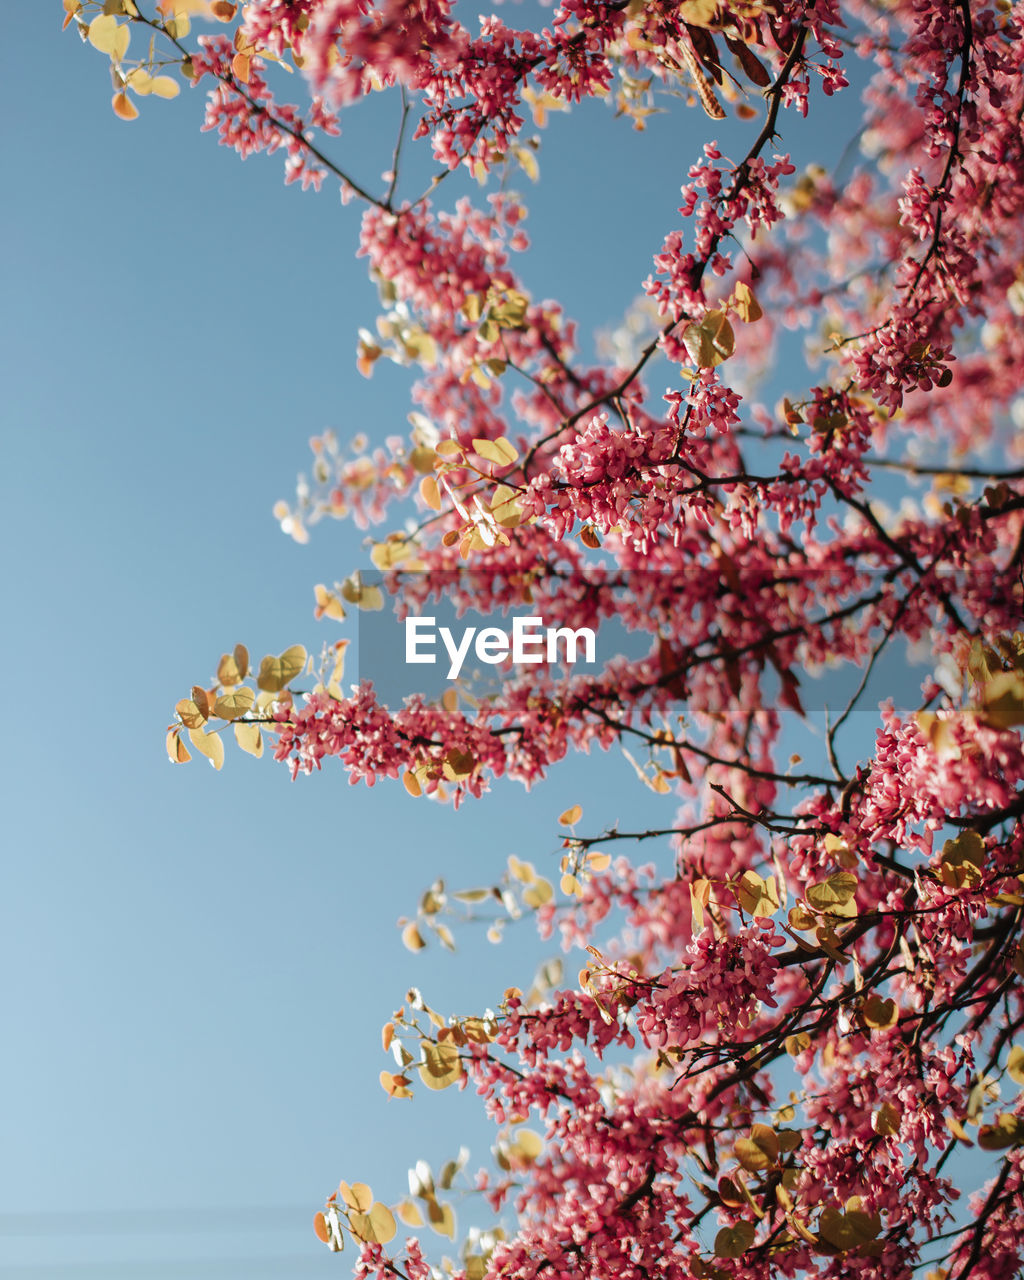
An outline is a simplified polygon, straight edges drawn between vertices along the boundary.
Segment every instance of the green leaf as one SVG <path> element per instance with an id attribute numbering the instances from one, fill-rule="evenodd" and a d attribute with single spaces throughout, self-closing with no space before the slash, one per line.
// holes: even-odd
<path id="1" fill-rule="evenodd" d="M 742 1220 L 734 1226 L 722 1228 L 717 1234 L 714 1245 L 714 1253 L 716 1257 L 735 1259 L 741 1257 L 754 1241 L 755 1231 L 753 1224 Z"/>
<path id="2" fill-rule="evenodd" d="M 1000 1150 L 1024 1144 L 1024 1120 L 1010 1113 L 997 1114 L 994 1124 L 981 1126 L 978 1132 L 978 1145 L 984 1150 L 991 1151 Z"/>
<path id="3" fill-rule="evenodd" d="M 869 1243 L 877 1237 L 881 1229 L 881 1218 L 876 1214 L 871 1215 L 859 1210 L 844 1211 L 834 1207 L 828 1207 L 822 1212 L 818 1227 L 819 1237 L 842 1253 Z"/>

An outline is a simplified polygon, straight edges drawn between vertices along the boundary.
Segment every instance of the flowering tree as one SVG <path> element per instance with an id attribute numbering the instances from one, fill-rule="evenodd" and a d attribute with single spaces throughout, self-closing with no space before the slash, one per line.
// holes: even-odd
<path id="1" fill-rule="evenodd" d="M 909 1276 L 929 1264 L 951 1280 L 1019 1275 L 1024 1194 L 1024 825 L 1024 638 L 1020 633 L 1024 492 L 1020 375 L 1024 365 L 1024 6 L 1004 0 L 566 0 L 541 30 L 519 30 L 492 16 L 471 30 L 444 0 L 64 0 L 67 22 L 111 61 L 116 114 L 134 120 L 142 96 L 174 96 L 182 79 L 208 93 L 206 125 L 242 155 L 283 149 L 287 179 L 364 202 L 359 250 L 380 290 L 383 313 L 357 349 L 363 375 L 382 357 L 418 367 L 411 436 L 351 458 L 330 434 L 314 440 L 314 483 L 276 513 L 296 539 L 326 515 L 381 527 L 371 558 L 412 614 L 443 593 L 460 608 L 527 610 L 560 627 L 623 627 L 645 644 L 587 676 L 556 665 L 513 669 L 487 698 L 460 686 L 388 707 L 371 684 L 341 687 L 345 640 L 330 647 L 310 684 L 301 645 L 251 667 L 242 645 L 220 660 L 215 682 L 179 702 L 167 749 L 182 762 L 192 746 L 221 767 L 223 729 L 255 755 L 267 741 L 295 775 L 329 763 L 359 782 L 401 778 L 411 794 L 456 803 L 504 775 L 530 785 L 571 750 L 629 744 L 642 782 L 680 803 L 668 830 L 585 832 L 580 804 L 565 810 L 560 882 L 513 858 L 494 884 L 452 895 L 435 884 L 403 931 L 408 946 L 450 940 L 450 908 L 485 902 L 587 951 L 578 977 L 507 991 L 498 1014 L 442 1018 L 414 990 L 383 1036 L 398 1065 L 380 1076 L 392 1097 L 471 1082 L 499 1128 L 494 1169 L 477 1175 L 499 1225 L 458 1239 L 454 1275 L 620 1277 Z M 527 244 L 522 203 L 499 180 L 516 166 L 536 177 L 535 146 L 524 125 L 597 95 L 640 128 L 654 108 L 747 122 L 749 146 L 737 163 L 707 141 L 684 176 L 678 226 L 668 226 L 632 320 L 597 359 L 557 302 L 530 297 L 514 266 Z M 365 1185 L 343 1183 L 314 1221 L 331 1249 L 354 1237 L 360 1273 L 424 1280 L 432 1265 Z M 866 82 L 858 164 L 842 184 L 773 150 L 826 95 L 849 91 L 844 67 Z M 400 98 L 401 125 L 385 190 L 363 183 L 329 157 L 340 111 L 375 91 Z M 853 764 L 852 716 L 887 653 L 925 640 L 935 673 L 898 689 L 906 708 L 883 702 L 872 754 Z M 856 674 L 847 697 L 828 709 L 819 760 L 792 758 L 788 726 L 805 716 L 809 672 L 840 667 Z M 420 1165 L 397 1216 L 453 1238 L 452 1165 L 436 1178 Z M 358 571 L 333 590 L 317 586 L 317 617 L 383 607 L 388 593 Z M 437 172 L 427 191 L 408 190 L 406 150 L 430 147 Z M 301 109 L 274 97 L 280 66 L 300 67 L 311 96 Z M 790 395 L 775 407 L 758 400 L 765 368 L 781 360 Z M 485 193 L 445 207 L 446 178 L 465 166 Z M 673 854 L 667 875 L 625 853 L 649 841 Z"/>

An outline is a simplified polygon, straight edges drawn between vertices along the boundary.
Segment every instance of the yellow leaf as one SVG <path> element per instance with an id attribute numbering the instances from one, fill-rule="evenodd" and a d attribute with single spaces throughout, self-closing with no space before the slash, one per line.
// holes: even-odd
<path id="1" fill-rule="evenodd" d="M 560 886 L 562 893 L 568 896 L 573 894 L 577 897 L 582 897 L 584 892 L 581 883 L 574 875 L 569 874 L 565 874 L 561 877 Z"/>
<path id="2" fill-rule="evenodd" d="M 877 1134 L 884 1137 L 894 1136 L 900 1132 L 900 1113 L 896 1106 L 888 1101 L 884 1101 L 879 1108 L 872 1114 L 872 1127 Z"/>
<path id="3" fill-rule="evenodd" d="M 317 1237 L 320 1241 L 326 1244 L 330 1240 L 330 1235 L 325 1216 L 322 1212 L 317 1212 L 314 1217 L 314 1230 Z"/>
<path id="4" fill-rule="evenodd" d="M 240 722 L 233 725 L 234 736 L 239 747 L 243 750 L 257 758 L 261 757 L 263 753 L 263 740 L 260 728 L 255 724 Z"/>
<path id="5" fill-rule="evenodd" d="M 533 182 L 537 182 L 539 178 L 539 167 L 534 150 L 527 146 L 515 146 L 512 150 L 522 169 Z"/>
<path id="6" fill-rule="evenodd" d="M 478 455 L 497 466 L 504 467 L 513 465 L 518 459 L 518 452 L 508 440 L 502 437 L 496 440 L 491 440 L 479 438 L 473 440 L 473 448 Z"/>
<path id="7" fill-rule="evenodd" d="M 988 725 L 1000 728 L 1016 727 L 1024 724 L 1024 673 L 1015 671 L 999 672 L 985 682 L 981 690 L 982 717 Z"/>
<path id="8" fill-rule="evenodd" d="M 753 1126 L 750 1137 L 738 1139 L 734 1147 L 734 1151 L 742 1167 L 748 1171 L 753 1172 L 764 1170 L 775 1164 L 779 1156 L 780 1146 L 778 1137 L 774 1130 L 768 1126 L 758 1124 Z"/>
<path id="9" fill-rule="evenodd" d="M 120 38 L 119 33 L 121 29 L 114 15 L 99 15 L 88 26 L 88 41 L 100 52 L 113 56 L 118 46 Z"/>
<path id="10" fill-rule="evenodd" d="M 690 894 L 692 925 L 693 933 L 700 933 L 704 927 L 704 909 L 709 904 L 711 885 L 707 879 L 699 878 L 690 884 Z"/>
<path id="11" fill-rule="evenodd" d="M 420 483 L 419 490 L 420 494 L 427 506 L 436 511 L 441 511 L 441 500 L 437 483 L 433 475 L 425 475 Z"/>
<path id="12" fill-rule="evenodd" d="M 437 1201 L 432 1199 L 427 1204 L 429 1222 L 433 1229 L 439 1234 L 453 1240 L 455 1233 L 455 1222 L 453 1210 L 450 1205 L 440 1205 Z"/>
<path id="13" fill-rule="evenodd" d="M 175 710 L 185 726 L 190 729 L 199 729 L 205 724 L 207 717 L 205 711 L 192 699 L 180 699 L 175 706 Z"/>
<path id="14" fill-rule="evenodd" d="M 180 93 L 180 86 L 171 76 L 161 75 L 153 78 L 149 85 L 149 91 L 159 97 L 166 99 L 172 99 Z"/>
<path id="15" fill-rule="evenodd" d="M 968 1147 L 973 1147 L 974 1144 L 960 1120 L 955 1116 L 950 1114 L 945 1116 L 945 1122 L 947 1126 L 956 1138 Z"/>
<path id="16" fill-rule="evenodd" d="M 288 648 L 279 657 L 267 656 L 262 659 L 256 681 L 259 688 L 264 691 L 273 693 L 280 692 L 288 683 L 302 672 L 306 661 L 306 649 L 299 644 Z"/>
<path id="17" fill-rule="evenodd" d="M 762 317 L 763 312 L 750 287 L 744 282 L 738 282 L 734 289 L 731 302 L 741 320 L 748 323 L 755 321 Z"/>
<path id="18" fill-rule="evenodd" d="M 579 804 L 575 804 L 563 812 L 558 819 L 559 824 L 565 826 L 572 826 L 582 818 L 583 810 Z"/>
<path id="19" fill-rule="evenodd" d="M 1014 1082 L 1020 1085 L 1024 1085 L 1024 1048 L 1014 1045 L 1010 1050 L 1007 1063 L 1007 1073 Z"/>
<path id="20" fill-rule="evenodd" d="M 409 794 L 415 798 L 422 796 L 422 787 L 414 772 L 407 770 L 403 775 L 403 783 Z"/>
<path id="21" fill-rule="evenodd" d="M 222 767 L 224 760 L 224 749 L 223 742 L 219 734 L 213 733 L 206 733 L 197 729 L 189 728 L 188 733 L 193 746 L 210 760 L 214 768 L 219 771 Z"/>
<path id="22" fill-rule="evenodd" d="M 985 864 L 985 847 L 983 838 L 975 831 L 964 831 L 953 840 L 948 840 L 944 843 L 939 871 L 941 882 L 950 888 L 972 887 L 980 883 Z"/>
<path id="23" fill-rule="evenodd" d="M 136 119 L 139 113 L 135 106 L 124 92 L 119 92 L 112 97 L 112 107 L 115 115 L 122 120 L 129 121 Z"/>
<path id="24" fill-rule="evenodd" d="M 235 644 L 233 651 L 233 656 L 238 673 L 239 681 L 245 678 L 248 672 L 249 666 L 249 657 L 248 652 L 245 646 L 241 644 Z"/>
<path id="25" fill-rule="evenodd" d="M 185 763 L 191 760 L 191 756 L 181 739 L 179 730 L 170 730 L 166 738 L 166 747 L 168 756 L 172 763 Z"/>
<path id="26" fill-rule="evenodd" d="M 854 902 L 857 886 L 857 878 L 848 871 L 841 871 L 829 877 L 826 881 L 810 886 L 806 893 L 807 902 L 816 909 L 831 915 L 837 915 L 845 917 L 854 916 L 858 913 Z"/>
<path id="27" fill-rule="evenodd" d="M 871 1215 L 859 1210 L 843 1211 L 831 1206 L 823 1210 L 818 1225 L 819 1236 L 826 1242 L 843 1253 L 869 1243 L 877 1237 L 881 1229 L 881 1220 L 878 1214 Z"/>
<path id="28" fill-rule="evenodd" d="M 434 1090 L 443 1090 L 463 1078 L 464 1071 L 457 1046 L 449 1041 L 438 1043 L 423 1041 L 424 1062 L 419 1066 L 419 1074 L 425 1085 Z"/>
<path id="29" fill-rule="evenodd" d="M 406 1200 L 401 1202 L 397 1209 L 398 1216 L 405 1225 L 414 1228 L 424 1225 L 424 1220 L 418 1208 L 414 1202 Z"/>
<path id="30" fill-rule="evenodd" d="M 319 619 L 325 616 L 338 621 L 344 620 L 346 616 L 344 608 L 339 598 L 333 593 L 328 590 L 324 584 L 317 584 L 314 589 L 316 602 L 315 617 Z"/>
<path id="31" fill-rule="evenodd" d="M 443 774 L 450 781 L 457 781 L 471 775 L 476 767 L 475 757 L 469 752 L 463 752 L 453 748 L 446 754 L 443 764 Z"/>
<path id="32" fill-rule="evenodd" d="M 416 952 L 423 949 L 426 944 L 418 928 L 417 922 L 413 921 L 406 925 L 401 934 L 403 944 L 411 951 Z"/>
<path id="33" fill-rule="evenodd" d="M 364 611 L 378 611 L 384 608 L 384 595 L 378 586 L 363 583 L 360 575 L 357 571 L 344 581 L 341 588 L 342 599 Z"/>
<path id="34" fill-rule="evenodd" d="M 734 890 L 739 904 L 744 911 L 756 918 L 769 918 L 779 907 L 779 895 L 774 875 L 764 879 L 755 872 L 748 870 L 743 873 L 736 885 Z"/>
<path id="35" fill-rule="evenodd" d="M 983 1125 L 978 1130 L 978 1145 L 984 1150 L 990 1151 L 1006 1149 L 1024 1143 L 1024 1121 L 1011 1113 L 1002 1113 L 996 1116 L 995 1124 Z"/>
<path id="36" fill-rule="evenodd" d="M 370 1187 L 366 1184 L 359 1182 L 350 1185 L 344 1181 L 340 1181 L 337 1194 L 348 1208 L 355 1211 L 365 1213 L 369 1211 L 373 1204 L 373 1196 Z"/>
<path id="37" fill-rule="evenodd" d="M 713 368 L 733 354 L 735 343 L 733 330 L 724 312 L 712 309 L 701 321 L 688 324 L 682 334 L 683 344 L 692 362 L 699 368 Z"/>
<path id="38" fill-rule="evenodd" d="M 684 22 L 691 26 L 700 27 L 710 26 L 714 21 L 718 8 L 718 0 L 684 0 L 679 6 L 679 15 Z"/>
<path id="39" fill-rule="evenodd" d="M 217 671 L 217 682 L 224 689 L 230 689 L 240 684 L 243 678 L 233 655 L 223 654 L 218 664 Z"/>
<path id="40" fill-rule="evenodd" d="M 544 1144 L 542 1137 L 531 1129 L 518 1129 L 515 1134 L 515 1146 L 519 1155 L 527 1162 L 533 1162 L 542 1154 Z"/>
<path id="41" fill-rule="evenodd" d="M 408 1087 L 409 1083 L 408 1078 L 400 1074 L 396 1074 L 386 1071 L 381 1071 L 379 1077 L 382 1087 L 390 1098 L 406 1099 L 414 1096 Z"/>
<path id="42" fill-rule="evenodd" d="M 251 688 L 243 686 L 230 693 L 223 695 L 216 700 L 213 710 L 213 714 L 223 719 L 230 721 L 236 720 L 247 714 L 253 707 L 255 695 Z"/>
<path id="43" fill-rule="evenodd" d="M 371 560 L 376 568 L 385 571 L 394 567 L 403 561 L 409 559 L 415 549 L 414 544 L 408 539 L 404 537 L 387 539 L 383 542 L 374 544 L 371 550 Z"/>
<path id="44" fill-rule="evenodd" d="M 871 994 L 864 1002 L 860 1010 L 861 1019 L 868 1028 L 875 1029 L 885 1029 L 896 1024 L 899 1018 L 899 1007 L 893 999 L 885 999 L 876 994 Z"/>
<path id="45" fill-rule="evenodd" d="M 523 891 L 523 900 L 526 905 L 535 908 L 539 908 L 552 900 L 554 891 L 550 881 L 544 878 L 538 878 Z"/>

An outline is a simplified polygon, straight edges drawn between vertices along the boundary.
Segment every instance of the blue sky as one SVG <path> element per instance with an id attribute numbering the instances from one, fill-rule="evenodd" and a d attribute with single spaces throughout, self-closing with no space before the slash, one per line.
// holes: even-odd
<path id="1" fill-rule="evenodd" d="M 469 1012 L 497 1002 L 507 984 L 527 985 L 545 948 L 520 932 L 500 951 L 471 934 L 457 955 L 406 953 L 394 924 L 438 873 L 456 887 L 491 882 L 510 853 L 552 867 L 561 809 L 582 800 L 592 831 L 616 822 L 668 825 L 674 804 L 642 792 L 619 757 L 570 763 L 528 797 L 511 785 L 458 812 L 409 799 L 399 787 L 351 788 L 339 769 L 292 785 L 284 768 L 231 751 L 220 776 L 202 762 L 172 769 L 162 748 L 173 705 L 239 639 L 257 656 L 299 641 L 317 650 L 334 624 L 314 623 L 312 589 L 365 563 L 356 529 L 321 525 L 305 548 L 283 538 L 270 513 L 308 461 L 307 438 L 327 427 L 376 439 L 403 429 L 408 378 L 381 366 L 369 383 L 354 371 L 356 331 L 376 317 L 376 296 L 354 254 L 358 207 L 283 186 L 280 158 L 239 160 L 200 131 L 202 96 L 146 102 L 133 125 L 112 116 L 105 59 L 61 28 L 59 0 L 9 6 L 2 45 L 6 194 L 0 212 L 6 303 L 3 321 L 8 717 L 3 746 L 8 847 L 0 926 L 6 1049 L 0 1061 L 0 1269 L 17 1280 L 131 1276 L 193 1280 L 347 1274 L 351 1258 L 334 1259 L 312 1238 L 311 1215 L 340 1177 L 370 1181 L 382 1200 L 398 1200 L 414 1159 L 444 1160 L 465 1140 L 482 1163 L 488 1136 L 471 1096 L 447 1094 L 389 1104 L 379 1086 L 379 1029 L 414 981 L 440 1010 Z M 708 131 L 703 117 L 656 116 L 642 135 L 600 106 L 553 120 L 543 139 L 540 187 L 525 190 L 535 248 L 526 265 L 527 284 L 598 326 L 615 324 L 634 297 L 675 211 L 679 185 Z M 390 161 L 394 112 L 355 112 L 331 151 L 371 184 Z M 812 137 L 853 125 L 854 101 L 830 106 Z"/>

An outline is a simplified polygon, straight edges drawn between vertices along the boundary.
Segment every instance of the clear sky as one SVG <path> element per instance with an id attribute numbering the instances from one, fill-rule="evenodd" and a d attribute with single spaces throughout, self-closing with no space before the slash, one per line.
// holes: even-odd
<path id="1" fill-rule="evenodd" d="M 175 700 L 212 676 L 219 654 L 241 639 L 256 656 L 299 642 L 317 651 L 335 624 L 314 622 L 312 589 L 365 563 L 356 529 L 321 525 L 304 548 L 282 536 L 270 512 L 308 461 L 307 437 L 328 427 L 377 439 L 401 431 L 408 408 L 406 375 L 380 366 L 369 383 L 354 371 L 356 331 L 376 318 L 376 296 L 354 254 L 358 207 L 283 186 L 280 157 L 240 160 L 200 132 L 202 95 L 185 91 L 175 102 L 145 100 L 133 125 L 112 116 L 106 59 L 61 28 L 60 0 L 6 5 L 3 47 L 2 321 L 7 717 L 3 738 L 6 852 L 0 920 L 5 1048 L 0 1058 L 0 1272 L 14 1280 L 73 1280 L 85 1276 L 228 1280 L 348 1274 L 351 1257 L 332 1258 L 312 1236 L 311 1216 L 340 1178 L 368 1180 L 382 1200 L 397 1201 L 416 1157 L 441 1162 L 467 1141 L 482 1164 L 488 1138 L 472 1097 L 450 1093 L 389 1104 L 379 1086 L 379 1029 L 414 981 L 440 1010 L 470 1012 L 498 1002 L 506 985 L 527 985 L 546 947 L 521 934 L 499 951 L 471 932 L 457 955 L 405 952 L 394 924 L 438 873 L 457 888 L 492 882 L 511 853 L 553 868 L 561 809 L 580 800 L 594 832 L 618 820 L 668 825 L 674 802 L 650 796 L 619 757 L 571 763 L 527 798 L 511 784 L 458 812 L 410 799 L 398 785 L 352 789 L 339 769 L 291 784 L 284 768 L 231 750 L 219 776 L 202 761 L 172 769 L 162 745 Z M 543 137 L 540 186 L 524 190 L 535 247 L 525 269 L 529 286 L 597 326 L 615 325 L 635 295 L 664 234 L 677 220 L 678 188 L 708 131 L 704 117 L 655 116 L 643 135 L 599 106 L 554 119 Z M 355 111 L 331 151 L 371 184 L 389 163 L 394 119 Z M 811 142 L 854 130 L 852 97 L 819 114 Z M 466 1205 L 462 1221 L 488 1222 Z"/>

